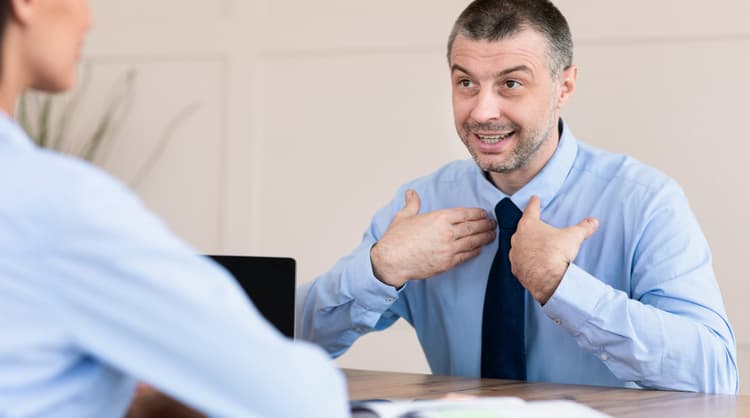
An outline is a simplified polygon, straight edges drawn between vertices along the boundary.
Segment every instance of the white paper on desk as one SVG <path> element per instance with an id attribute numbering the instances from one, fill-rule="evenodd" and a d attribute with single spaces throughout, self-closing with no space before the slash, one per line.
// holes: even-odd
<path id="1" fill-rule="evenodd" d="M 358 406 L 352 410 L 352 418 L 547 418 L 551 417 L 562 418 L 605 418 L 609 416 L 582 404 L 567 400 L 535 401 L 527 401 L 514 397 L 484 397 L 475 399 L 461 400 L 430 400 L 379 402 L 367 402 L 353 403 Z"/>

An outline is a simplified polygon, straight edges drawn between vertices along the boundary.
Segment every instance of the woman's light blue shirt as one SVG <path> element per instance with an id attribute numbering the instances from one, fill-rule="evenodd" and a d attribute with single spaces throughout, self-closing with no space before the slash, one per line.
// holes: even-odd
<path id="1" fill-rule="evenodd" d="M 212 416 L 237 417 L 347 417 L 349 412 L 343 378 L 320 349 L 286 339 L 259 315 L 230 275 L 178 239 L 123 186 L 91 165 L 35 147 L 13 121 L 0 113 L 0 336 L 0 418 L 37 417 L 121 417 L 130 403 L 137 380 L 145 381 L 167 394 Z"/>

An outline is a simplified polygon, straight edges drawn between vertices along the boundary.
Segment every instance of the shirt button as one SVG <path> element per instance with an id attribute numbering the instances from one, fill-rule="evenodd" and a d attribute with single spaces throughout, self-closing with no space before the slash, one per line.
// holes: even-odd
<path id="1" fill-rule="evenodd" d="M 392 303 L 394 300 L 394 298 L 390 297 L 388 297 L 385 299 L 387 303 Z"/>
<path id="2" fill-rule="evenodd" d="M 600 356 L 599 356 L 602 361 L 606 361 L 610 358 L 609 357 L 607 353 L 601 353 Z"/>
<path id="3" fill-rule="evenodd" d="M 561 324 L 561 320 L 559 318 L 555 318 L 557 319 L 554 319 L 554 323 L 557 325 L 560 325 Z"/>

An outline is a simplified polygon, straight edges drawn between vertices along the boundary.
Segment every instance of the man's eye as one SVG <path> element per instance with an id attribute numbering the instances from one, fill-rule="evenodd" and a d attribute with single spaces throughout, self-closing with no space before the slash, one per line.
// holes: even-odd
<path id="1" fill-rule="evenodd" d="M 515 80 L 508 80 L 504 82 L 505 86 L 505 87 L 511 89 L 515 89 L 521 87 L 522 85 L 521 83 Z"/>
<path id="2" fill-rule="evenodd" d="M 469 80 L 465 79 L 461 79 L 460 81 L 459 79 L 459 85 L 462 87 L 469 88 L 473 86 L 473 83 Z"/>

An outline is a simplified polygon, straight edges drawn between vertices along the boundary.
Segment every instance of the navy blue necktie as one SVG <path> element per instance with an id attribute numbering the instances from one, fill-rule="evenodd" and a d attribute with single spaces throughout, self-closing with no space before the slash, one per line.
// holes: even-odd
<path id="1" fill-rule="evenodd" d="M 492 264 L 487 284 L 484 302 L 482 332 L 481 377 L 497 378 L 526 380 L 526 363 L 524 329 L 525 290 L 512 273 L 508 256 L 511 236 L 515 233 L 518 222 L 522 214 L 509 198 L 505 198 L 496 205 L 495 212 L 499 229 L 498 238 L 498 249 Z"/>

